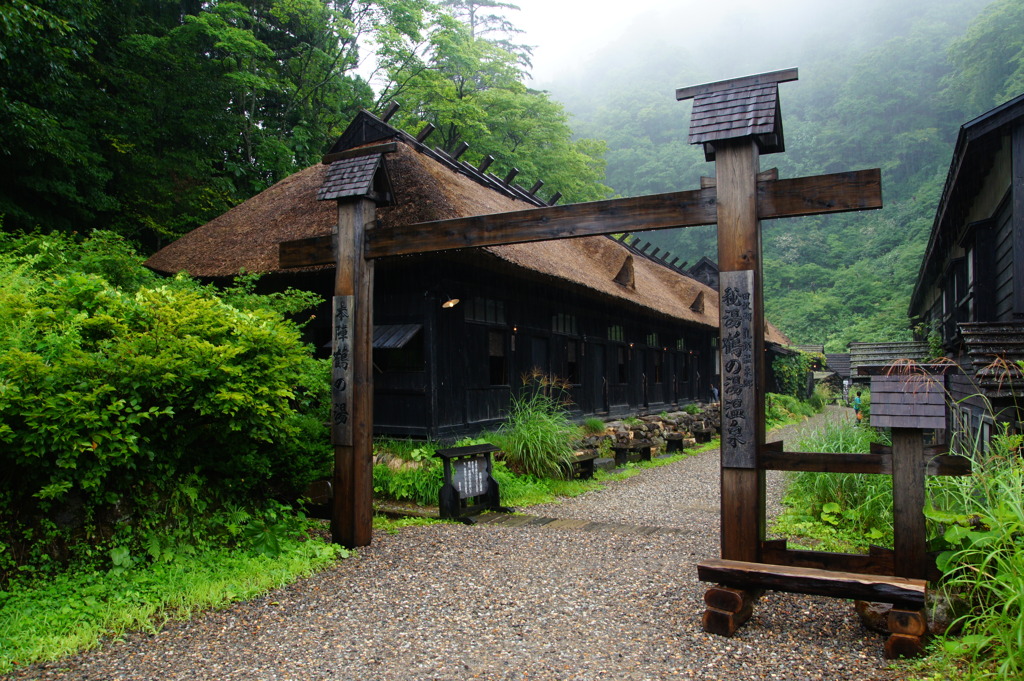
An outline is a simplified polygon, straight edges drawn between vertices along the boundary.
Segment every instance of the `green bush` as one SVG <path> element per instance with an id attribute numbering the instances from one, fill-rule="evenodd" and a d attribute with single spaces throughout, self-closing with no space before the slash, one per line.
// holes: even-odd
<path id="1" fill-rule="evenodd" d="M 772 369 L 778 389 L 781 394 L 800 399 L 807 399 L 808 378 L 816 362 L 820 366 L 824 365 L 825 357 L 820 353 L 810 353 L 799 351 L 792 355 L 786 355 L 777 357 L 772 364 Z"/>
<path id="2" fill-rule="evenodd" d="M 300 339 L 300 329 L 281 315 L 281 307 L 294 312 L 308 296 L 280 296 L 261 307 L 246 283 L 222 295 L 183 276 L 163 281 L 144 269 L 122 240 L 101 233 L 80 243 L 68 237 L 38 236 L 0 240 L 0 465 L 5 473 L 0 480 L 1 574 L 16 566 L 104 553 L 112 540 L 136 550 L 163 526 L 181 521 L 169 515 L 175 497 L 188 500 L 189 511 L 200 515 L 231 501 L 295 494 L 313 479 L 330 473 L 331 453 L 327 431 L 329 365 L 313 358 Z"/>
<path id="3" fill-rule="evenodd" d="M 766 397 L 765 417 L 767 426 L 771 428 L 777 425 L 812 416 L 816 412 L 808 403 L 791 396 L 769 393 Z"/>
<path id="4" fill-rule="evenodd" d="M 594 417 L 586 419 L 583 424 L 583 429 L 585 433 L 593 435 L 603 435 L 606 431 L 606 424 L 602 419 Z"/>

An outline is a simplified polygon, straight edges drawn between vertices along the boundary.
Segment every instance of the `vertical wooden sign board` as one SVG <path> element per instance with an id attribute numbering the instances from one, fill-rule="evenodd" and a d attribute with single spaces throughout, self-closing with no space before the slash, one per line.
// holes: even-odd
<path id="1" fill-rule="evenodd" d="M 764 475 L 757 465 L 758 449 L 765 442 L 764 421 L 764 331 L 762 297 L 760 225 L 757 215 L 758 150 L 755 140 L 747 138 L 723 143 L 716 151 L 719 262 L 722 437 L 721 458 L 721 537 L 723 558 L 753 562 L 760 559 L 760 547 L 764 534 Z"/>
<path id="2" fill-rule="evenodd" d="M 332 380 L 331 439 L 332 445 L 351 447 L 353 443 L 352 432 L 352 417 L 351 410 L 352 388 L 354 384 L 353 367 L 351 359 L 351 313 L 354 302 L 354 295 L 336 295 L 333 299 L 333 324 L 334 351 L 332 355 Z"/>
<path id="3" fill-rule="evenodd" d="M 369 546 L 372 533 L 372 409 L 373 261 L 363 258 L 366 231 L 374 225 L 376 205 L 373 201 L 361 198 L 339 203 L 338 224 L 334 244 L 336 271 L 333 313 L 334 348 L 332 376 L 332 397 L 331 432 L 335 453 L 333 488 L 332 536 L 334 541 L 348 547 Z"/>
<path id="4" fill-rule="evenodd" d="M 721 382 L 721 466 L 729 468 L 756 468 L 756 448 L 755 415 L 757 410 L 755 390 L 753 321 L 754 315 L 754 272 L 750 270 L 724 272 L 720 273 L 720 338 L 722 375 Z"/>

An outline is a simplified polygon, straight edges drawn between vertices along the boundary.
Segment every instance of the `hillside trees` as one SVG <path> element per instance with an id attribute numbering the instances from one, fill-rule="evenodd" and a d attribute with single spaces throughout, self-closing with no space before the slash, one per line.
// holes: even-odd
<path id="1" fill-rule="evenodd" d="M 510 23 L 475 13 L 480 8 L 515 8 L 505 3 L 460 2 L 453 3 L 459 17 L 440 11 L 426 41 L 417 52 L 417 58 L 394 62 L 381 98 L 399 100 L 404 107 L 393 121 L 415 133 L 427 122 L 436 128 L 430 142 L 450 152 L 465 144 L 470 147 L 464 158 L 477 163 L 490 154 L 495 160 L 492 171 L 504 174 L 515 168 L 521 172 L 516 180 L 528 187 L 539 179 L 570 202 L 604 199 L 610 190 L 601 183 L 604 176 L 603 143 L 592 139 L 573 140 L 567 112 L 545 92 L 530 89 L 523 83 L 529 50 L 512 44 L 501 32 L 515 32 Z"/>
<path id="2" fill-rule="evenodd" d="M 523 86 L 530 48 L 514 43 L 515 27 L 501 14 L 514 6 L 494 0 L 176 0 L 26 0 L 0 6 L 5 37 L 0 49 L 0 112 L 7 122 L 0 131 L 0 218 L 6 231 L 113 229 L 151 250 L 203 223 L 295 171 L 316 162 L 359 108 L 382 109 L 392 97 L 402 99 L 409 111 L 407 123 L 418 126 L 421 115 L 439 126 L 438 138 L 445 147 L 468 140 L 477 155 L 525 158 L 522 175 L 541 176 L 577 199 L 603 195 L 600 144 L 572 141 L 566 113 L 546 95 Z M 539 117 L 534 140 L 520 139 L 529 117 Z"/>
<path id="3" fill-rule="evenodd" d="M 825 33 L 850 31 L 842 40 L 819 41 L 804 35 L 776 35 L 777 51 L 800 67 L 800 81 L 780 86 L 787 152 L 761 158 L 762 169 L 778 166 L 782 177 L 795 177 L 880 166 L 885 209 L 878 211 L 763 222 L 767 315 L 796 343 L 826 343 L 830 351 L 843 351 L 848 341 L 909 339 L 907 304 L 942 187 L 958 125 L 1024 89 L 1013 85 L 1024 43 L 1015 27 L 1024 19 L 1022 0 L 910 1 L 898 4 L 875 2 L 856 8 L 848 26 L 831 23 L 821 27 Z M 654 88 L 705 82 L 752 72 L 738 49 L 733 57 L 720 51 L 711 65 L 704 65 L 698 57 L 713 46 L 698 44 L 691 46 L 649 47 L 635 56 L 636 64 L 603 56 L 594 68 L 602 73 L 602 83 L 577 94 L 569 83 L 564 86 L 581 120 L 582 133 L 608 140 L 608 182 L 617 192 L 632 195 L 696 188 L 699 176 L 714 174 L 698 147 L 686 144 L 687 107 Z M 715 228 L 691 228 L 643 235 L 658 246 L 693 264 L 704 254 L 716 260 Z M 972 110 L 964 100 L 967 95 L 984 103 Z"/>

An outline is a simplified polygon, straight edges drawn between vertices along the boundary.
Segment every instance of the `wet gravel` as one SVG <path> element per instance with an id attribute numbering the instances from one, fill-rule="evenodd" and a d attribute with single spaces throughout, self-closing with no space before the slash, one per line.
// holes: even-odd
<path id="1" fill-rule="evenodd" d="M 774 679 L 866 680 L 903 678 L 882 657 L 883 636 L 864 630 L 849 603 L 830 599 L 769 593 L 759 601 L 752 619 L 731 639 L 704 634 L 700 625 L 705 585 L 697 581 L 695 562 L 718 554 L 717 452 L 708 452 L 562 503 L 527 509 L 533 515 L 617 523 L 609 528 L 559 529 L 548 526 L 453 525 L 408 528 L 397 535 L 378 534 L 371 545 L 336 567 L 255 600 L 167 626 L 157 635 L 131 634 L 100 649 L 57 662 L 30 667 L 4 678 L 117 680 L 324 679 L 400 681 L 479 679 L 521 680 Z M 657 526 L 668 530 L 632 530 L 622 525 Z"/>

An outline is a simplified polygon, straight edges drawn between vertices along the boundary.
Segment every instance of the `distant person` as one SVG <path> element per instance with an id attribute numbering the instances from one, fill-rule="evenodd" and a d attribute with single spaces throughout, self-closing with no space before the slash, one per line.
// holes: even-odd
<path id="1" fill-rule="evenodd" d="M 711 383 L 711 389 L 713 400 L 716 404 L 719 400 L 719 390 L 717 386 Z"/>
<path id="2" fill-rule="evenodd" d="M 853 406 L 855 413 L 855 417 L 858 421 L 862 420 L 862 410 L 861 412 L 862 404 L 861 391 L 857 391 L 855 396 L 853 400 Z"/>

